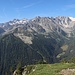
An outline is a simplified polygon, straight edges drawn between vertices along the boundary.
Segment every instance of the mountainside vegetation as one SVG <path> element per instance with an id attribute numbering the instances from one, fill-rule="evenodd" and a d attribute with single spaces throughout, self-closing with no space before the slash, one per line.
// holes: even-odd
<path id="1" fill-rule="evenodd" d="M 56 59 L 55 55 L 55 51 L 57 47 L 59 50 L 59 48 L 55 39 L 51 38 L 46 38 L 42 35 L 38 35 L 38 36 L 34 38 L 33 43 L 32 45 L 26 44 L 20 39 L 16 37 L 12 34 L 7 34 L 9 35 L 1 36 L 0 41 L 0 46 L 1 44 L 0 49 L 0 61 L 1 65 L 0 68 L 1 72 L 0 74 L 4 75 L 6 71 L 7 72 L 8 72 L 12 66 L 13 69 L 15 69 L 16 66 L 19 62 L 22 63 L 23 67 L 25 65 L 38 63 L 38 62 L 42 61 L 40 62 L 52 63 L 56 62 L 55 57 Z"/>
<path id="2" fill-rule="evenodd" d="M 75 64 L 73 63 L 57 63 L 59 64 L 56 63 L 54 64 L 42 64 L 30 65 L 22 68 L 22 66 L 20 69 L 16 69 L 13 74 L 13 75 L 17 74 L 18 75 L 75 75 Z"/>
<path id="3" fill-rule="evenodd" d="M 26 20 L 26 19 L 19 21 L 21 20 L 16 20 L 16 19 L 12 21 L 6 22 L 8 23 L 2 23 L 0 31 L 0 74 L 3 75 L 9 75 L 13 74 L 10 72 L 12 72 L 17 68 L 15 67 L 19 64 L 23 64 L 20 66 L 36 64 L 38 63 L 51 64 L 58 63 L 62 61 L 63 62 L 73 62 L 74 64 L 75 50 L 75 22 L 73 21 L 68 17 L 58 17 L 54 18 L 50 17 L 52 18 L 46 17 L 37 17 L 35 18 L 30 20 Z M 71 60 L 71 61 L 68 60 L 72 59 Z"/>

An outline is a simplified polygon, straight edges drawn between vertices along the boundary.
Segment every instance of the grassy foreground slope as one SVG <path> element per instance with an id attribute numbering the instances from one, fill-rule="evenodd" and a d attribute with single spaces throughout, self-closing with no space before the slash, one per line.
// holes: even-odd
<path id="1" fill-rule="evenodd" d="M 71 69 L 75 69 L 75 64 L 71 63 L 61 63 L 57 64 L 39 64 L 35 66 L 35 70 L 34 70 L 29 74 L 27 75 L 61 75 L 60 72 L 64 69 L 69 69 L 67 68 Z M 74 73 L 73 75 L 75 75 Z"/>

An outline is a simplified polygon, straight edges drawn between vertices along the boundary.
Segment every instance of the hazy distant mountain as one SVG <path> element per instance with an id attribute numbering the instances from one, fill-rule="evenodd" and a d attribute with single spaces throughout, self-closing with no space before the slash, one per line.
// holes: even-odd
<path id="1" fill-rule="evenodd" d="M 0 30 L 1 35 L 0 38 L 0 72 L 1 70 L 0 74 L 3 75 L 4 75 L 8 72 L 10 74 L 9 70 L 11 69 L 9 68 L 15 68 L 18 63 L 20 62 L 24 65 L 29 64 L 34 64 L 38 62 L 39 61 L 41 61 L 49 63 L 53 63 L 58 62 L 62 59 L 64 58 L 68 59 L 74 56 L 75 56 L 75 42 L 74 44 L 75 38 L 74 39 L 75 35 L 75 18 L 70 17 L 66 17 L 62 16 L 61 18 L 61 16 L 53 18 L 54 17 L 48 18 L 50 17 L 41 17 L 39 16 L 29 20 L 25 19 L 19 20 L 20 19 L 15 19 L 12 21 L 7 22 L 5 23 L 1 23 L 0 26 L 1 27 Z"/>

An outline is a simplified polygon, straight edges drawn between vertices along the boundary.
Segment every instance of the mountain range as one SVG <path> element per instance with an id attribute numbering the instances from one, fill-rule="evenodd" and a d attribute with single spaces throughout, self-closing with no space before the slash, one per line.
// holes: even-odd
<path id="1" fill-rule="evenodd" d="M 68 60 L 73 57 L 75 56 L 75 18 L 62 16 L 54 17 L 42 17 L 38 16 L 34 18 L 29 20 L 24 18 L 25 19 L 19 20 L 20 19 L 15 19 L 12 21 L 11 21 L 4 23 L 0 23 L 0 72 L 1 70 L 0 74 L 2 75 L 6 75 L 7 74 L 11 75 L 11 71 L 10 73 L 11 68 L 15 69 L 15 67 L 16 67 L 18 63 L 22 63 L 22 66 L 31 64 L 35 64 L 41 61 L 42 62 L 51 63 L 55 63 L 59 62 L 64 58 L 66 58 Z"/>

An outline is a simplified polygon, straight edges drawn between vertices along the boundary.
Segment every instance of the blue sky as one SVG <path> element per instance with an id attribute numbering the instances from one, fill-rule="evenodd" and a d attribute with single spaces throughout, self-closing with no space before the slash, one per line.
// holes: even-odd
<path id="1" fill-rule="evenodd" d="M 61 16 L 68 16 L 75 17 L 75 0 L 0 0 L 0 24 L 2 22 L 6 22 L 10 20 L 13 20 L 14 18 L 19 19 L 25 18 L 30 19 L 35 17 L 38 16 L 52 17 Z"/>

